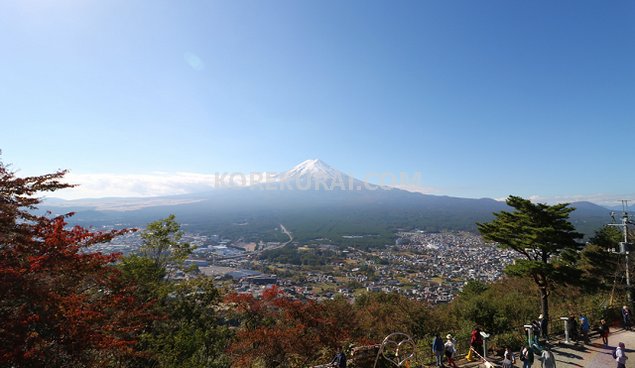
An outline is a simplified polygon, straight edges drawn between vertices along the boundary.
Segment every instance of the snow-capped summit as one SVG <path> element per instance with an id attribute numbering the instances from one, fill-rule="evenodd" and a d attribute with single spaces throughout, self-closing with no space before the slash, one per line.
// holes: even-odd
<path id="1" fill-rule="evenodd" d="M 314 179 L 333 180 L 341 178 L 348 178 L 348 175 L 334 169 L 319 159 L 310 159 L 312 160 L 307 160 L 297 165 L 282 175 L 283 179 L 286 180 L 308 179 L 310 178 Z"/>
<path id="2" fill-rule="evenodd" d="M 333 168 L 320 159 L 311 159 L 302 162 L 291 169 L 278 175 L 272 177 L 273 181 L 286 189 L 319 190 L 362 190 L 370 188 L 375 188 L 376 186 L 362 181 Z"/>
<path id="3" fill-rule="evenodd" d="M 287 171 L 279 173 L 265 173 L 266 180 L 253 183 L 250 188 L 274 189 L 309 190 L 344 190 L 355 191 L 384 188 L 379 186 L 362 181 L 333 168 L 320 159 L 311 159 L 304 161 Z"/>

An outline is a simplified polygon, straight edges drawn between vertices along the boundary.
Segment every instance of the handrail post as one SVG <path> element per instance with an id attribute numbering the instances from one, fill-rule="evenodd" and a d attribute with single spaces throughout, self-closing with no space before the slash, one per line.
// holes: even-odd
<path id="1" fill-rule="evenodd" d="M 491 335 L 486 333 L 482 331 L 480 333 L 483 339 L 483 358 L 486 359 L 487 357 L 487 340 L 490 336 Z"/>
<path id="2" fill-rule="evenodd" d="M 568 344 L 572 344 L 570 340 L 568 325 L 569 321 L 569 317 L 560 317 L 560 319 L 564 321 L 565 343 Z"/>

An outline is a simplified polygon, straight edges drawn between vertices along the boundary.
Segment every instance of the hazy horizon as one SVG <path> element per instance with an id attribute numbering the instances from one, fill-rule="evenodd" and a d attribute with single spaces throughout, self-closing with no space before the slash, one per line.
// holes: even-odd
<path id="1" fill-rule="evenodd" d="M 282 174 L 286 171 L 265 173 L 259 172 L 242 173 L 238 172 L 217 172 L 209 174 L 195 173 L 159 173 L 123 175 L 107 174 L 67 175 L 67 182 L 74 183 L 84 183 L 77 187 L 61 190 L 47 197 L 51 199 L 77 200 L 88 199 L 131 198 L 147 198 L 178 195 L 203 193 L 207 191 L 218 189 L 219 181 L 233 179 L 236 187 L 246 186 L 266 182 L 267 175 L 277 176 Z M 373 172 L 362 178 L 354 178 L 373 184 L 425 194 L 438 195 L 448 195 L 420 185 L 421 173 L 411 173 Z M 620 196 L 611 196 L 602 193 L 588 196 L 573 196 L 545 197 L 536 195 L 527 197 L 535 202 L 554 203 L 587 201 L 609 207 L 619 207 L 622 199 L 635 198 L 635 194 L 627 198 Z M 489 197 L 498 201 L 504 201 L 507 196 L 497 198 Z M 263 181 L 248 182 L 255 177 Z M 485 196 L 465 198 L 487 198 Z M 343 177 L 348 174 L 339 172 Z M 374 178 L 378 180 L 363 180 Z"/>

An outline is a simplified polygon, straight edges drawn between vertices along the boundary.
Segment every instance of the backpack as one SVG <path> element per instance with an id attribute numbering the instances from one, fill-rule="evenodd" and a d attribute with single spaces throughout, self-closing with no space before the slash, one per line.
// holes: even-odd
<path id="1" fill-rule="evenodd" d="M 613 359 L 617 359 L 617 349 L 618 348 L 614 349 L 612 353 Z"/>

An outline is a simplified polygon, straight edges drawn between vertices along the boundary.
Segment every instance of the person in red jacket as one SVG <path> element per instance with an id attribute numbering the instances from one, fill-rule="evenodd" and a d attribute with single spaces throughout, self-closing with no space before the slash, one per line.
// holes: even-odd
<path id="1" fill-rule="evenodd" d="M 475 360 L 472 356 L 474 351 L 475 351 L 479 354 L 481 354 L 483 346 L 483 340 L 481 334 L 480 328 L 476 325 L 471 334 L 470 345 L 471 349 L 469 351 L 467 357 L 466 355 L 466 360 L 470 361 L 474 361 Z"/>

